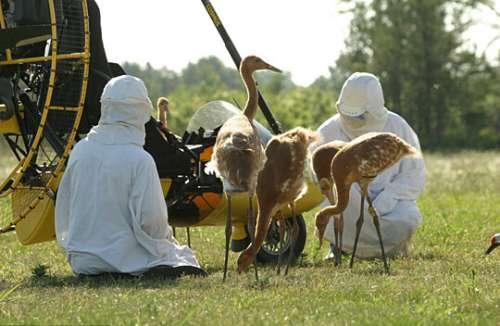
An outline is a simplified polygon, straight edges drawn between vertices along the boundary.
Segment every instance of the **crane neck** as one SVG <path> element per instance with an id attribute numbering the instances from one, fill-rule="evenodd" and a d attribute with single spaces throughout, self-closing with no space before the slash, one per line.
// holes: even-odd
<path id="1" fill-rule="evenodd" d="M 244 114 L 251 122 L 255 116 L 257 111 L 258 95 L 257 88 L 252 73 L 254 71 L 250 71 L 243 66 L 240 70 L 241 76 L 246 88 L 247 94 L 247 99 L 244 110 Z"/>
<path id="2" fill-rule="evenodd" d="M 351 183 L 344 183 L 343 177 L 338 177 L 335 181 L 335 191 L 332 195 L 332 199 L 336 197 L 337 201 L 334 205 L 328 206 L 322 209 L 318 214 L 320 216 L 328 216 L 337 215 L 343 212 L 347 207 L 349 201 L 350 193 Z"/>

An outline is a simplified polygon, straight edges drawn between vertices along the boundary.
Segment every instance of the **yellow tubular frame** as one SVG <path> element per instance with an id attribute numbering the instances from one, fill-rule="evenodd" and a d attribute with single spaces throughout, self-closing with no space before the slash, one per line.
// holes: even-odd
<path id="1" fill-rule="evenodd" d="M 37 152 L 41 141 L 43 137 L 44 128 L 48 117 L 49 110 L 60 110 L 60 108 L 51 106 L 52 95 L 54 90 L 54 85 L 58 60 L 75 59 L 80 59 L 83 63 L 83 76 L 79 104 L 78 108 L 73 108 L 76 114 L 72 130 L 68 137 L 66 146 L 64 152 L 57 165 L 46 184 L 40 191 L 38 195 L 22 212 L 19 216 L 15 216 L 10 224 L 6 227 L 0 229 L 0 233 L 12 231 L 17 223 L 27 216 L 27 214 L 31 211 L 47 196 L 52 198 L 58 187 L 59 177 L 64 169 L 66 161 L 73 146 L 83 112 L 88 80 L 90 57 L 90 43 L 89 18 L 87 0 L 81 0 L 84 26 L 84 52 L 60 55 L 57 54 L 57 26 L 55 8 L 53 0 L 47 0 L 49 6 L 51 25 L 51 55 L 47 57 L 42 57 L 23 59 L 13 59 L 7 55 L 7 61 L 0 61 L 0 65 L 10 65 L 22 63 L 34 62 L 51 61 L 51 67 L 46 99 L 39 126 L 32 145 L 26 158 L 22 160 L 6 181 L 13 180 L 13 184 L 10 187 L 2 196 L 6 196 L 18 187 L 22 177 L 28 168 L 33 157 Z M 0 9 L 0 23 L 2 28 L 5 28 L 3 13 Z"/>
<path id="2" fill-rule="evenodd" d="M 9 65 L 18 64 L 33 63 L 38 62 L 51 61 L 55 57 L 56 60 L 75 59 L 80 59 L 85 56 L 85 52 L 81 53 L 73 53 L 69 54 L 53 55 L 46 57 L 46 56 L 27 58 L 16 59 L 12 59 L 4 61 L 0 61 L 0 65 Z M 52 1 L 54 0 L 50 0 L 48 1 Z M 11 50 L 6 50 L 9 51 Z"/>

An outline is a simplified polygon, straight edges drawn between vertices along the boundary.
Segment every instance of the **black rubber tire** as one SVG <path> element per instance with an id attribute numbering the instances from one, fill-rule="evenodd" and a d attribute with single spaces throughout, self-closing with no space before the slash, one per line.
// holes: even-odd
<path id="1" fill-rule="evenodd" d="M 271 250 L 270 246 L 279 242 L 279 232 L 276 226 L 276 222 L 272 221 L 268 234 L 261 249 L 257 254 L 256 258 L 258 263 L 265 264 L 277 264 L 279 257 L 279 252 L 283 252 L 282 262 L 285 264 L 291 249 L 289 241 L 286 241 L 285 245 L 283 250 L 275 251 Z M 293 261 L 295 261 L 301 254 L 304 249 L 306 240 L 306 235 L 307 233 L 305 221 L 302 215 L 295 216 L 295 218 L 298 224 L 299 228 L 297 240 L 295 247 Z M 288 226 L 285 230 L 285 237 L 286 237 L 287 232 L 289 236 L 290 229 Z"/>

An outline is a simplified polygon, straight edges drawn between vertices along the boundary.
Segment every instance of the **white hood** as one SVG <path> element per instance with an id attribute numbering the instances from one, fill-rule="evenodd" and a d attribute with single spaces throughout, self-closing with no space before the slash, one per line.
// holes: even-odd
<path id="1" fill-rule="evenodd" d="M 378 132 L 382 131 L 387 120 L 387 110 L 384 106 L 384 100 L 382 88 L 377 77 L 370 73 L 356 72 L 347 79 L 342 88 L 337 104 L 337 108 L 340 115 L 341 125 L 345 133 L 352 139 L 368 132 Z"/>
<path id="2" fill-rule="evenodd" d="M 145 137 L 145 124 L 150 118 L 153 112 L 153 107 L 146 88 L 142 80 L 132 76 L 126 75 L 111 79 L 106 85 L 101 96 L 101 116 L 98 125 L 92 128 L 88 135 L 88 138 L 103 144 L 111 145 L 118 144 L 135 144 L 139 146 L 143 146 Z"/>

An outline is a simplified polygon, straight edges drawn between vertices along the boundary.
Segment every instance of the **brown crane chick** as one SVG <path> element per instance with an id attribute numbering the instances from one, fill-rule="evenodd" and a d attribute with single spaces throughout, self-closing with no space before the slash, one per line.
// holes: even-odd
<path id="1" fill-rule="evenodd" d="M 166 131 L 164 132 L 168 131 L 167 114 L 168 116 L 169 110 L 169 102 L 167 98 L 165 97 L 159 97 L 157 101 L 157 108 L 159 117 L 160 125 L 161 130 Z"/>
<path id="2" fill-rule="evenodd" d="M 312 167 L 318 181 L 322 193 L 329 201 L 332 206 L 336 203 L 336 198 L 334 197 L 333 188 L 334 183 L 331 173 L 331 164 L 334 157 L 337 153 L 339 151 L 345 146 L 346 142 L 336 140 L 322 145 L 316 148 L 312 155 Z M 335 265 L 339 265 L 341 261 L 342 244 L 343 214 L 341 213 L 338 215 L 334 216 L 335 252 Z M 316 220 L 317 223 L 326 223 L 316 226 L 318 230 L 322 230 L 320 237 L 320 246 L 321 246 L 325 228 L 327 226 L 329 219 L 322 220 Z"/>
<path id="3" fill-rule="evenodd" d="M 306 189 L 304 174 L 309 145 L 313 142 L 318 140 L 318 134 L 303 128 L 295 128 L 285 133 L 275 136 L 268 142 L 265 152 L 267 159 L 263 169 L 258 176 L 257 189 L 257 199 L 259 207 L 255 236 L 251 244 L 240 255 L 238 259 L 238 272 L 244 272 L 254 260 L 266 237 L 272 216 L 278 211 L 281 205 L 289 204 L 292 210 L 292 219 L 293 226 L 291 247 L 285 274 L 286 275 L 293 256 L 294 247 L 298 233 L 298 226 L 295 219 L 294 202 L 304 194 Z"/>
<path id="4" fill-rule="evenodd" d="M 368 193 L 368 185 L 379 173 L 396 163 L 405 155 L 420 155 L 419 151 L 394 134 L 390 133 L 368 133 L 353 140 L 345 145 L 335 156 L 331 165 L 331 174 L 334 180 L 337 197 L 337 202 L 335 206 L 330 206 L 322 209 L 316 216 L 316 225 L 325 225 L 330 216 L 339 214 L 344 211 L 348 204 L 350 188 L 355 181 L 361 186 L 361 206 L 360 215 L 356 224 L 356 233 L 352 255 L 350 263 L 350 268 L 352 268 L 360 232 L 363 223 L 364 213 L 364 202 L 366 197 L 369 205 L 369 211 L 376 229 L 380 245 L 386 273 L 390 273 L 386 258 L 380 231 L 379 219 Z M 324 232 L 324 228 L 319 230 L 320 239 L 322 239 Z"/>
<path id="5" fill-rule="evenodd" d="M 256 56 L 248 56 L 242 60 L 240 67 L 240 75 L 246 87 L 247 99 L 243 113 L 234 116 L 227 120 L 219 130 L 213 150 L 212 161 L 212 166 L 216 173 L 223 178 L 224 188 L 228 202 L 228 208 L 226 220 L 226 241 L 224 271 L 223 281 L 226 277 L 227 269 L 229 244 L 231 233 L 231 194 L 239 192 L 248 192 L 249 198 L 249 216 L 253 217 L 252 199 L 255 192 L 258 174 L 264 165 L 265 155 L 260 139 L 252 122 L 257 111 L 258 93 L 255 81 L 252 75 L 254 71 L 266 69 L 277 72 L 282 72 Z"/>

